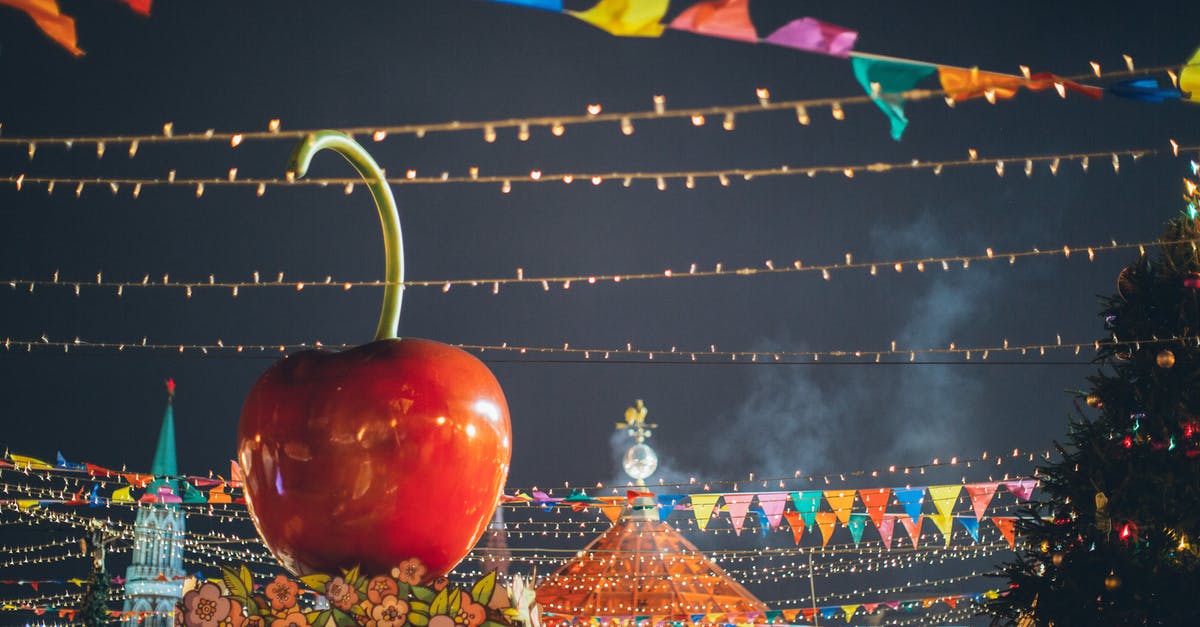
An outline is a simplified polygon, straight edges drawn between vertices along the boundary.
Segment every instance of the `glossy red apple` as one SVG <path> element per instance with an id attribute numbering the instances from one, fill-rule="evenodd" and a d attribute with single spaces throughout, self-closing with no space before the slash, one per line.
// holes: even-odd
<path id="1" fill-rule="evenodd" d="M 427 339 L 382 340 L 343 352 L 307 351 L 282 359 L 261 376 L 244 403 L 239 431 L 239 458 L 244 475 L 247 502 L 262 538 L 284 567 L 296 574 L 335 573 L 358 564 L 370 575 L 383 574 L 406 559 L 417 556 L 427 567 L 430 578 L 450 571 L 478 541 L 491 518 L 505 480 L 511 456 L 511 427 L 504 395 L 494 376 L 478 359 L 457 348 Z"/>
<path id="2" fill-rule="evenodd" d="M 502 387 L 483 363 L 459 348 L 424 339 L 395 339 L 403 286 L 402 249 L 398 217 L 391 191 L 375 161 L 351 138 L 340 133 L 326 131 L 308 136 L 294 152 L 289 171 L 302 178 L 313 155 L 326 147 L 341 153 L 367 180 L 382 220 L 387 263 L 383 310 L 374 342 L 342 352 L 305 351 L 280 359 L 257 380 L 242 408 L 237 455 L 243 470 L 246 501 L 262 539 L 285 568 L 297 575 L 337 572 L 358 565 L 366 575 L 382 575 L 412 557 L 426 565 L 428 580 L 448 572 L 471 550 L 483 533 L 499 500 L 511 458 L 511 425 Z"/>

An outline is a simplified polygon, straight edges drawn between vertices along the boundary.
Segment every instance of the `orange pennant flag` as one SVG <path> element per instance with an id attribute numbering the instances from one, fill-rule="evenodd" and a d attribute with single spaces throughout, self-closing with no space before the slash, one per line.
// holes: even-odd
<path id="1" fill-rule="evenodd" d="M 44 33 L 76 56 L 82 56 L 85 52 L 78 48 L 74 18 L 61 14 L 57 0 L 0 0 L 0 4 L 10 6 L 27 13 Z"/>
<path id="2" fill-rule="evenodd" d="M 977 68 L 970 69 L 938 66 L 938 74 L 942 88 L 950 98 L 958 102 L 980 97 L 987 97 L 989 101 L 1012 98 L 1026 81 L 1020 76 L 981 71 Z"/>
<path id="3" fill-rule="evenodd" d="M 822 544 L 823 548 L 827 545 L 836 527 L 836 522 L 838 518 L 836 514 L 832 512 L 816 512 L 815 518 L 822 535 Z"/>
<path id="4" fill-rule="evenodd" d="M 624 508 L 622 505 L 601 505 L 600 508 L 603 513 L 612 523 L 616 523 L 620 517 Z"/>
<path id="5" fill-rule="evenodd" d="M 913 543 L 913 548 L 918 548 L 920 537 L 920 531 L 924 517 L 922 514 L 915 522 L 908 516 L 898 518 L 909 535 Z"/>
<path id="6" fill-rule="evenodd" d="M 853 506 L 856 492 L 853 490 L 828 490 L 824 492 L 825 499 L 828 503 L 840 522 L 844 525 L 848 523 Z"/>
<path id="7" fill-rule="evenodd" d="M 225 484 L 223 483 L 209 491 L 208 502 L 211 503 L 232 503 L 232 499 L 230 495 L 224 491 Z"/>
<path id="8" fill-rule="evenodd" d="M 758 42 L 758 36 L 750 17 L 749 0 L 709 0 L 691 5 L 670 23 L 670 28 L 716 37 L 749 42 Z"/>
<path id="9" fill-rule="evenodd" d="M 884 516 L 891 494 L 891 488 L 881 488 L 877 489 L 859 490 L 859 495 L 865 506 L 867 514 L 877 528 L 881 526 Z"/>
<path id="10" fill-rule="evenodd" d="M 1010 546 L 1010 548 L 1015 548 L 1015 519 L 1003 517 L 992 517 L 993 522 Z"/>
<path id="11" fill-rule="evenodd" d="M 787 521 L 791 529 L 795 544 L 798 545 L 803 535 L 805 529 L 805 525 L 801 517 L 799 512 L 793 511 L 784 511 L 783 516 Z"/>

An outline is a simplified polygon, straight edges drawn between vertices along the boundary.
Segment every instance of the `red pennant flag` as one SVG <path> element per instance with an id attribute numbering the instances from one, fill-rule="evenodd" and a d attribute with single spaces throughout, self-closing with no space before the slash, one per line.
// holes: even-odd
<path id="1" fill-rule="evenodd" d="M 879 605 L 879 603 L 864 603 L 860 606 L 866 614 L 870 614 L 874 612 Z"/>
<path id="2" fill-rule="evenodd" d="M 878 489 L 859 490 L 859 495 L 865 506 L 868 515 L 877 528 L 881 525 L 891 494 L 891 488 L 880 488 Z"/>
<path id="3" fill-rule="evenodd" d="M 817 608 L 801 608 L 801 614 L 807 622 L 812 622 L 814 617 L 817 612 Z"/>
<path id="4" fill-rule="evenodd" d="M 924 516 L 921 514 L 915 522 L 909 517 L 905 516 L 899 518 L 913 543 L 913 548 L 918 548 L 920 537 L 920 531 Z"/>
<path id="5" fill-rule="evenodd" d="M 644 497 L 651 498 L 655 496 L 653 493 L 643 491 L 627 490 L 626 499 L 628 503 L 632 505 L 636 499 L 640 497 Z"/>
<path id="6" fill-rule="evenodd" d="M 78 49 L 74 19 L 61 13 L 58 5 L 57 0 L 0 0 L 0 4 L 11 6 L 28 14 L 39 28 L 47 35 L 76 56 L 82 56 L 85 51 Z"/>
<path id="7" fill-rule="evenodd" d="M 151 10 L 152 0 L 123 0 L 123 2 L 129 6 L 133 11 L 145 16 L 149 16 Z"/>
<path id="8" fill-rule="evenodd" d="M 970 497 L 971 501 L 977 520 L 982 520 L 983 516 L 993 497 L 998 484 L 994 482 L 984 483 L 968 484 L 964 486 Z"/>
<path id="9" fill-rule="evenodd" d="M 1010 546 L 1010 548 L 1015 548 L 1015 519 L 1006 517 L 992 517 L 991 519 L 995 525 L 1000 531 Z"/>
<path id="10" fill-rule="evenodd" d="M 783 517 L 787 520 L 792 532 L 795 544 L 799 544 L 805 529 L 805 526 L 799 512 L 793 511 L 783 511 Z"/>
<path id="11" fill-rule="evenodd" d="M 944 603 L 946 603 L 949 607 L 954 608 L 956 607 L 958 599 L 952 596 L 950 597 L 945 597 L 942 599 Z"/>
<path id="12" fill-rule="evenodd" d="M 85 462 L 84 465 L 88 474 L 94 477 L 107 478 L 117 476 L 116 472 L 100 466 Z"/>
<path id="13" fill-rule="evenodd" d="M 670 23 L 670 28 L 716 37 L 756 43 L 759 39 L 750 18 L 749 7 L 749 0 L 709 0 L 691 5 Z"/>

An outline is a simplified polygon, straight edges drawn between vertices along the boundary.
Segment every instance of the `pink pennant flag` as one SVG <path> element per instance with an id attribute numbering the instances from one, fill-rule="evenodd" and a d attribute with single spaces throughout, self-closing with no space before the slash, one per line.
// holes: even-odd
<path id="1" fill-rule="evenodd" d="M 709 0 L 694 4 L 685 10 L 671 22 L 670 27 L 676 30 L 688 31 L 703 35 L 749 42 L 758 42 L 757 33 L 750 18 L 749 7 L 749 0 Z"/>
<path id="2" fill-rule="evenodd" d="M 758 494 L 758 500 L 759 504 L 767 518 L 770 527 L 773 531 L 778 528 L 780 524 L 785 506 L 789 497 L 788 492 L 769 492 Z"/>
<path id="3" fill-rule="evenodd" d="M 913 543 L 913 548 L 918 548 L 920 537 L 920 529 L 925 515 L 921 515 L 915 522 L 909 516 L 901 517 L 900 520 Z"/>
<path id="4" fill-rule="evenodd" d="M 733 493 L 724 495 L 724 501 L 731 517 L 731 522 L 735 530 L 735 534 L 740 535 L 750 504 L 755 495 L 751 493 Z"/>
<path id="5" fill-rule="evenodd" d="M 984 483 L 968 484 L 964 486 L 970 497 L 971 501 L 977 520 L 981 521 L 994 495 L 996 489 L 999 484 L 994 482 Z"/>
<path id="6" fill-rule="evenodd" d="M 894 524 L 896 519 L 896 515 L 885 515 L 880 521 L 877 526 L 879 532 L 884 546 L 889 550 L 891 549 L 893 533 L 894 533 Z"/>
<path id="7" fill-rule="evenodd" d="M 810 17 L 805 17 L 790 22 L 772 33 L 764 40 L 766 43 L 845 58 L 853 48 L 859 33 L 831 24 L 825 23 Z"/>
<path id="8" fill-rule="evenodd" d="M 1015 481 L 1011 481 L 1003 482 L 1006 488 L 1021 501 L 1027 501 L 1031 498 L 1032 493 L 1038 482 L 1037 479 L 1028 478 Z"/>

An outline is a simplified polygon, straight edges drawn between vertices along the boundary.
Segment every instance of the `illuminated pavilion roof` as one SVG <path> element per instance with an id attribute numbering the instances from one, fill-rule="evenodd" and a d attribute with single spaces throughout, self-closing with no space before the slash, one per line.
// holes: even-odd
<path id="1" fill-rule="evenodd" d="M 636 616 L 672 617 L 716 613 L 734 613 L 743 614 L 767 611 L 767 606 L 725 573 L 672 527 L 658 519 L 653 499 L 639 499 L 615 525 L 579 552 L 578 556 L 549 575 L 537 588 L 537 600 L 550 620 L 556 615 L 568 617 Z"/>

